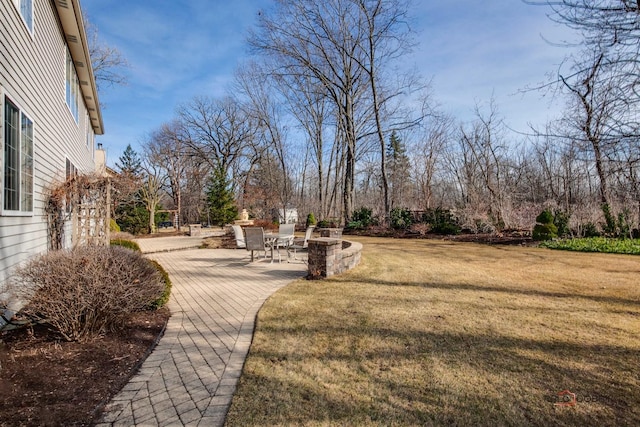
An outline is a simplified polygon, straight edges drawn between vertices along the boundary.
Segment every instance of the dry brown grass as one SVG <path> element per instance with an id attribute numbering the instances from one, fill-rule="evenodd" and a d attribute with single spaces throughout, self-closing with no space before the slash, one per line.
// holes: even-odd
<path id="1" fill-rule="evenodd" d="M 318 282 L 298 281 L 275 294 L 260 312 L 255 338 L 226 422 L 229 426 L 302 425 L 640 425 L 640 257 L 576 253 L 517 247 L 499 247 L 435 241 L 358 238 L 364 245 L 363 262 L 358 268 L 340 277 Z M 559 391 L 567 389 L 578 395 L 576 406 L 556 406 Z"/>

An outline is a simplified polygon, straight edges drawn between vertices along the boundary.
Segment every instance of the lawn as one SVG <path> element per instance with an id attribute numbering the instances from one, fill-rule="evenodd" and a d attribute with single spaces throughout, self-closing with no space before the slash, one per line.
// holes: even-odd
<path id="1" fill-rule="evenodd" d="M 309 425 L 640 425 L 640 260 L 637 256 L 565 252 L 513 246 L 494 246 L 426 240 L 399 240 L 357 237 L 364 245 L 362 265 L 346 274 L 323 281 L 297 281 L 272 296 L 260 312 L 254 340 L 227 419 L 227 426 Z M 566 389 L 575 394 L 575 405 L 566 405 L 570 395 L 558 395 Z"/>

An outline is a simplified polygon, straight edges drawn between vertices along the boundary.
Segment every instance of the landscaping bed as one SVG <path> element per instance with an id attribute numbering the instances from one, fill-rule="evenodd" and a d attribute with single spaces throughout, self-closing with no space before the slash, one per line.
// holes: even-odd
<path id="1" fill-rule="evenodd" d="M 90 425 L 100 406 L 108 402 L 126 383 L 161 336 L 170 314 L 166 307 L 156 311 L 144 311 L 132 315 L 123 330 L 107 334 L 98 339 L 80 343 L 61 341 L 57 335 L 41 325 L 29 328 L 0 333 L 0 426 L 34 425 L 73 426 Z"/>

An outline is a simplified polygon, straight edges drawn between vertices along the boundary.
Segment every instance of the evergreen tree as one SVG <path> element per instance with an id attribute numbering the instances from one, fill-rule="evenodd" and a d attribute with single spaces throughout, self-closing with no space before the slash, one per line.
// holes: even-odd
<path id="1" fill-rule="evenodd" d="M 408 155 L 406 153 L 406 146 L 394 131 L 391 135 L 387 147 L 387 163 L 391 201 L 391 208 L 404 207 L 409 185 L 410 176 L 409 175 L 410 164 Z"/>
<path id="2" fill-rule="evenodd" d="M 129 144 L 116 163 L 116 167 L 119 172 L 118 176 L 114 181 L 113 203 L 114 207 L 113 211 L 116 222 L 120 227 L 122 231 L 137 234 L 141 233 L 148 229 L 149 215 L 142 200 L 141 190 L 142 164 L 141 160 L 138 154 Z"/>
<path id="3" fill-rule="evenodd" d="M 128 144 L 125 150 L 118 160 L 115 165 L 119 172 L 121 174 L 129 178 L 139 178 L 141 173 L 141 160 L 137 152 Z"/>
<path id="4" fill-rule="evenodd" d="M 207 187 L 207 207 L 209 216 L 208 218 L 211 223 L 215 225 L 222 226 L 228 224 L 236 218 L 237 212 L 234 195 L 230 188 L 230 184 L 222 168 L 216 168 L 210 177 Z"/>

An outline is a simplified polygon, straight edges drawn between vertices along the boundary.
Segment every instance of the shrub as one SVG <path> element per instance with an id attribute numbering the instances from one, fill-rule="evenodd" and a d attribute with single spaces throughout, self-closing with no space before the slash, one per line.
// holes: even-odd
<path id="1" fill-rule="evenodd" d="M 533 240 L 539 241 L 550 240 L 554 238 L 558 237 L 558 228 L 553 224 L 554 217 L 550 210 L 545 210 L 536 217 L 537 224 L 534 226 L 532 236 Z"/>
<path id="2" fill-rule="evenodd" d="M 553 224 L 557 227 L 557 232 L 558 236 L 566 236 L 570 234 L 569 222 L 570 218 L 570 214 L 565 212 L 560 209 L 556 209 L 554 212 Z"/>
<path id="3" fill-rule="evenodd" d="M 372 210 L 366 207 L 362 207 L 352 213 L 352 221 L 360 224 L 360 228 L 366 228 L 370 226 L 375 224 Z"/>
<path id="4" fill-rule="evenodd" d="M 161 296 L 157 299 L 151 303 L 151 309 L 158 309 L 164 306 L 168 302 L 171 292 L 172 283 L 167 272 L 157 261 L 153 260 L 148 260 L 157 270 L 160 274 L 164 285 L 164 289 Z"/>
<path id="5" fill-rule="evenodd" d="M 550 242 L 544 242 L 540 245 L 547 248 L 585 252 L 593 252 L 610 253 L 625 254 L 640 255 L 640 241 L 629 239 L 619 239 L 600 237 L 591 237 L 593 238 L 569 239 L 563 239 Z"/>
<path id="6" fill-rule="evenodd" d="M 597 227 L 594 223 L 590 222 L 582 225 L 582 234 L 581 232 L 582 237 L 589 238 L 594 237 L 598 237 L 601 235 L 600 234 Z"/>
<path id="7" fill-rule="evenodd" d="M 21 310 L 23 314 L 37 321 L 48 324 L 66 340 L 73 341 L 81 341 L 94 338 L 108 331 L 121 328 L 131 313 L 146 309 L 161 297 L 165 288 L 160 273 L 149 261 L 136 252 L 119 246 L 84 246 L 77 249 L 52 252 L 34 259 L 16 272 L 12 285 L 13 292 L 20 299 L 29 303 Z"/>
<path id="8" fill-rule="evenodd" d="M 451 212 L 451 210 L 439 208 L 430 209 L 423 213 L 422 217 L 422 221 L 430 226 L 430 231 L 437 234 L 450 235 L 456 235 L 461 232 L 461 228 L 457 220 Z"/>
<path id="9" fill-rule="evenodd" d="M 360 230 L 365 228 L 365 227 L 361 221 L 350 221 L 350 222 L 346 224 L 345 228 L 349 230 Z"/>
<path id="10" fill-rule="evenodd" d="M 397 229 L 405 229 L 411 226 L 412 222 L 412 215 L 410 211 L 405 208 L 393 208 L 390 213 L 390 223 L 392 228 Z"/>
<path id="11" fill-rule="evenodd" d="M 306 223 L 306 227 L 312 226 L 317 224 L 317 222 L 314 214 L 312 213 L 314 212 L 310 212 L 307 216 Z"/>
<path id="12" fill-rule="evenodd" d="M 113 246 L 119 246 L 127 248 L 133 250 L 137 252 L 140 252 L 141 250 L 139 246 L 136 242 L 130 240 L 124 239 L 112 239 L 109 243 Z"/>
<path id="13" fill-rule="evenodd" d="M 605 222 L 603 225 L 603 230 L 605 234 L 612 235 L 616 234 L 617 227 L 616 220 L 614 216 L 611 211 L 611 208 L 609 204 L 604 203 L 601 206 L 602 211 L 605 218 Z"/>
<path id="14" fill-rule="evenodd" d="M 335 219 L 323 219 L 317 223 L 317 227 L 320 228 L 337 228 L 338 226 L 338 221 Z"/>
<path id="15" fill-rule="evenodd" d="M 109 227 L 111 232 L 115 232 L 117 233 L 121 232 L 121 228 L 120 227 L 115 220 L 116 219 L 111 218 L 110 221 Z"/>

